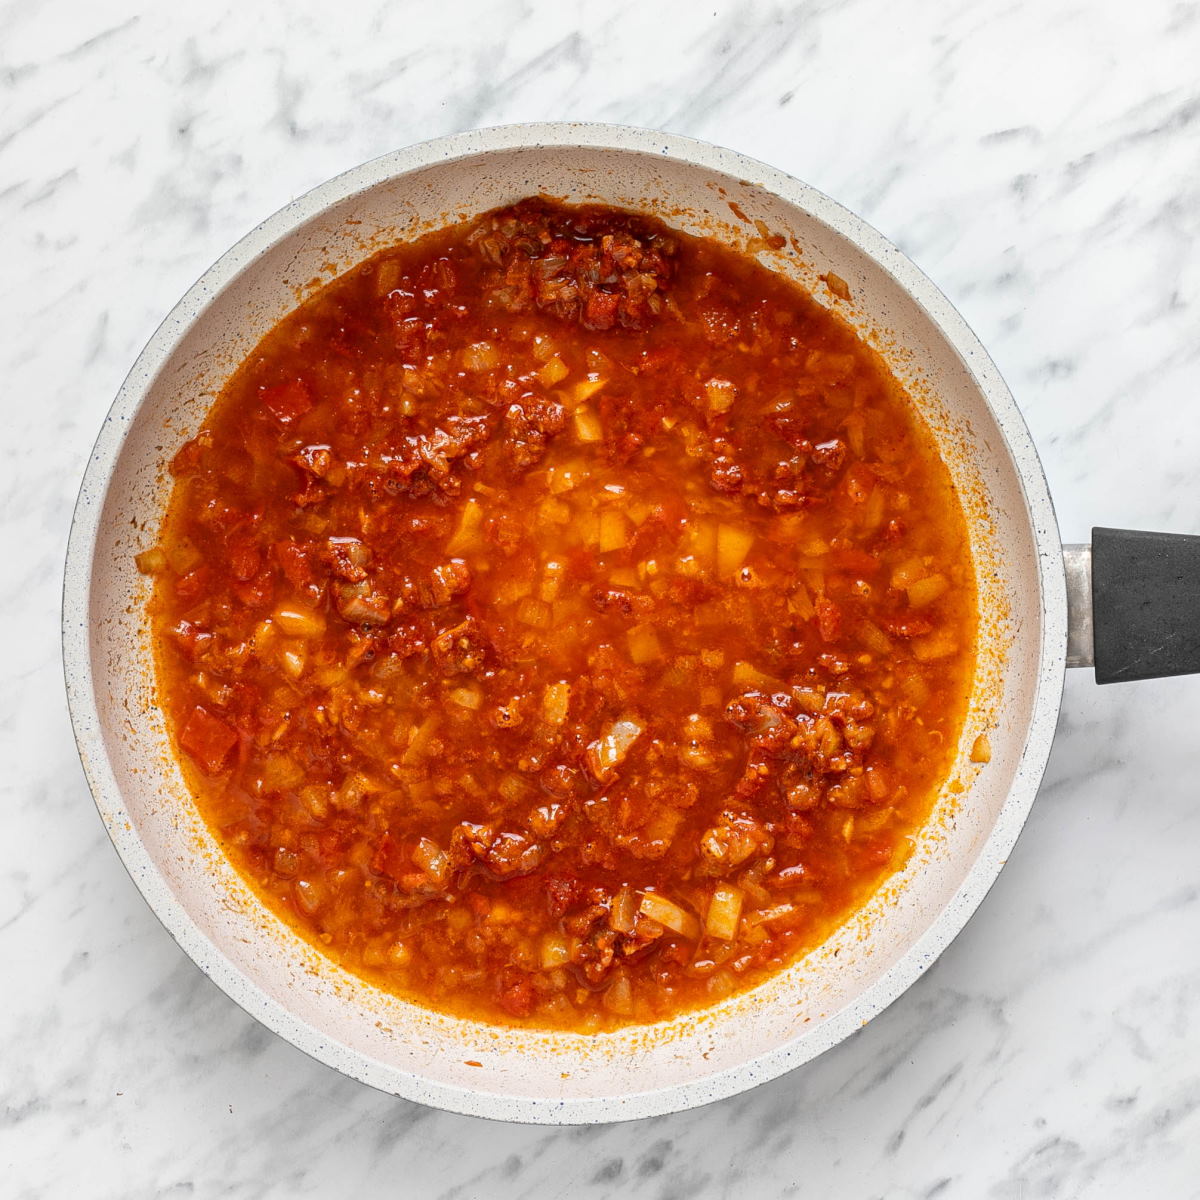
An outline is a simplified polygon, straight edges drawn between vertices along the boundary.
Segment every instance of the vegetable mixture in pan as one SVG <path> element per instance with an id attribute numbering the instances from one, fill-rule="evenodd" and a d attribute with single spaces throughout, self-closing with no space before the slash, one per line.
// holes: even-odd
<path id="1" fill-rule="evenodd" d="M 174 455 L 172 500 L 161 543 L 138 557 L 155 581 L 152 615 L 162 703 L 200 809 L 236 866 L 277 913 L 344 967 L 419 1004 L 487 1021 L 587 1031 L 666 1018 L 755 984 L 828 936 L 906 857 L 956 750 L 974 660 L 975 588 L 962 511 L 930 436 L 878 356 L 823 306 L 749 258 L 630 212 L 532 199 L 376 255 L 311 297 L 268 334 L 227 385 L 200 432 Z"/>

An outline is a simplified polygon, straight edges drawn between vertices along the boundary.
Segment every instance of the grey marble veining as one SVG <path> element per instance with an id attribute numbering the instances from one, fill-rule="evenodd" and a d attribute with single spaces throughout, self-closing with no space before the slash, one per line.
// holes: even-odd
<path id="1" fill-rule="evenodd" d="M 579 117 L 657 126 L 731 145 L 792 172 L 857 210 L 910 253 L 964 311 L 1008 378 L 1043 454 L 1066 539 L 1083 541 L 1092 523 L 1200 531 L 1200 5 L 1193 3 L 816 0 L 807 4 L 572 2 L 143 5 L 0 4 L 0 377 L 2 381 L 0 639 L 5 666 L 0 722 L 0 1194 L 6 1197 L 587 1197 L 1119 1197 L 1200 1196 L 1200 679 L 1097 689 L 1083 673 L 1070 679 L 1051 769 L 1024 836 L 980 912 L 937 965 L 879 1019 L 806 1069 L 707 1109 L 628 1125 L 555 1131 L 457 1118 L 384 1097 L 319 1066 L 254 1024 L 181 955 L 141 900 L 105 839 L 73 751 L 57 658 L 60 569 L 75 488 L 94 436 L 123 374 L 160 317 L 206 266 L 262 216 L 330 175 L 395 146 L 478 124 Z"/>

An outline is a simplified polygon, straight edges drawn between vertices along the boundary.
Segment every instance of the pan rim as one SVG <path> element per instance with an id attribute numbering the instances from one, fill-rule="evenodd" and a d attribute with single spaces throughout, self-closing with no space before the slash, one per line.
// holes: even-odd
<path id="1" fill-rule="evenodd" d="M 619 1121 L 671 1113 L 730 1096 L 791 1070 L 837 1044 L 901 995 L 955 938 L 987 894 L 1023 826 L 1049 758 L 1065 677 L 1066 593 L 1058 528 L 1043 468 L 1021 413 L 985 348 L 952 304 L 908 258 L 862 219 L 806 184 L 740 153 L 674 134 L 610 124 L 549 122 L 500 126 L 442 137 L 383 155 L 323 183 L 268 217 L 223 254 L 171 310 L 138 357 L 113 402 L 88 461 L 72 518 L 64 575 L 62 633 L 67 696 L 76 743 L 91 792 L 119 856 L 150 907 L 185 953 L 247 1012 L 311 1057 L 389 1093 L 462 1114 L 551 1125 Z M 168 887 L 131 821 L 105 746 L 94 693 L 89 623 L 93 566 L 104 499 L 126 435 L 151 382 L 194 321 L 247 265 L 306 221 L 358 192 L 437 163 L 530 146 L 601 149 L 651 154 L 753 181 L 835 230 L 888 273 L 962 359 L 998 424 L 1019 477 L 1037 552 L 1042 614 L 1040 657 L 1029 730 L 1012 786 L 981 850 L 955 896 L 889 970 L 817 1029 L 722 1071 L 634 1094 L 566 1099 L 503 1094 L 440 1083 L 381 1062 L 335 1042 L 298 1018 L 223 956 Z"/>

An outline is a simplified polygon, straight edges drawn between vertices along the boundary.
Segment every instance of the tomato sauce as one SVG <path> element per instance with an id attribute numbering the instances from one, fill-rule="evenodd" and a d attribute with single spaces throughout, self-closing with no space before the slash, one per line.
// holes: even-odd
<path id="1" fill-rule="evenodd" d="M 533 199 L 380 253 L 334 281 L 280 322 L 248 357 L 172 465 L 175 482 L 162 540 L 138 560 L 156 579 L 151 611 L 162 703 L 200 809 L 234 864 L 273 910 L 344 967 L 416 1003 L 485 1021 L 587 1031 L 666 1018 L 755 984 L 819 942 L 904 861 L 956 748 L 974 660 L 975 586 L 961 508 L 927 430 L 877 355 L 814 299 L 749 259 L 636 214 Z"/>

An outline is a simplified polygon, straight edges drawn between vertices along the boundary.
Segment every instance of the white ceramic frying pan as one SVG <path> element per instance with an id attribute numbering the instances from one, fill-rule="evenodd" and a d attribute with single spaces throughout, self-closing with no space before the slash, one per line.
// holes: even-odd
<path id="1" fill-rule="evenodd" d="M 549 1123 L 603 1122 L 665 1113 L 735 1094 L 807 1061 L 846 1037 L 904 991 L 958 933 L 1000 871 L 1033 801 L 1051 747 L 1068 655 L 1068 575 L 1043 472 L 1018 409 L 987 353 L 952 306 L 914 265 L 869 226 L 816 191 L 761 163 L 702 143 L 649 131 L 597 125 L 549 124 L 499 128 L 437 140 L 375 160 L 317 188 L 272 216 L 224 255 L 175 307 L 140 355 L 106 419 L 82 483 L 66 563 L 63 634 L 68 695 L 80 754 L 101 816 L 136 885 L 184 951 L 244 1009 L 312 1056 L 376 1087 L 430 1105 L 487 1117 Z M 133 556 L 155 542 L 170 486 L 165 466 L 180 442 L 193 435 L 226 378 L 266 331 L 311 290 L 383 246 L 538 192 L 648 211 L 683 229 L 743 248 L 765 228 L 787 238 L 784 250 L 759 252 L 765 265 L 798 281 L 872 339 L 929 422 L 967 509 L 981 605 L 981 647 L 962 747 L 987 731 L 993 759 L 980 769 L 961 750 L 947 786 L 909 864 L 825 945 L 759 987 L 700 1014 L 596 1036 L 504 1029 L 441 1016 L 382 993 L 329 962 L 266 910 L 228 864 L 200 817 L 175 764 L 154 692 L 152 655 L 144 615 L 147 586 Z M 1195 669 L 1196 641 L 1174 633 L 1162 615 L 1195 598 L 1197 540 L 1096 531 L 1096 653 L 1100 680 Z M 1070 551 L 1072 661 L 1092 661 L 1091 548 Z M 849 284 L 852 300 L 838 302 L 821 279 L 831 271 Z"/>

